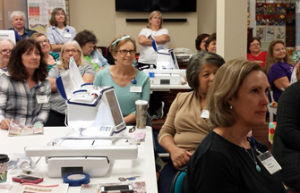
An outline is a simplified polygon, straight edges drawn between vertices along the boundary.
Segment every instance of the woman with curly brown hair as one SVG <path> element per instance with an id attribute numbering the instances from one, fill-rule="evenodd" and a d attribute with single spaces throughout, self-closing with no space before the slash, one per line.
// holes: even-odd
<path id="1" fill-rule="evenodd" d="M 47 65 L 43 59 L 43 53 L 39 44 L 35 41 L 31 39 L 27 39 L 21 41 L 13 48 L 8 66 L 9 76 L 3 74 L 0 77 L 0 117 L 1 129 L 9 129 L 11 118 L 23 125 L 31 125 L 37 123 L 45 123 L 48 117 L 50 107 L 48 101 L 50 96 L 51 90 L 50 84 L 48 80 L 46 80 L 47 74 Z"/>

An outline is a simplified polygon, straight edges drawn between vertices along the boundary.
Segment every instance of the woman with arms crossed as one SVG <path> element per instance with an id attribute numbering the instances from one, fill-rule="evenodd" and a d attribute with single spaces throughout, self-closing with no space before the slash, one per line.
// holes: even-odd
<path id="1" fill-rule="evenodd" d="M 291 77 L 294 66 L 293 63 L 287 53 L 284 42 L 280 40 L 275 40 L 270 43 L 267 56 L 266 64 L 265 68 L 269 83 L 273 92 L 273 98 L 277 103 L 281 94 L 290 84 Z"/>
<path id="2" fill-rule="evenodd" d="M 51 16 L 50 23 L 51 26 L 47 28 L 46 34 L 49 41 L 52 46 L 52 50 L 55 52 L 60 52 L 63 45 L 65 43 L 68 41 L 72 41 L 76 34 L 76 31 L 74 27 L 67 25 L 67 20 L 65 11 L 61 8 L 55 8 L 52 12 Z"/>

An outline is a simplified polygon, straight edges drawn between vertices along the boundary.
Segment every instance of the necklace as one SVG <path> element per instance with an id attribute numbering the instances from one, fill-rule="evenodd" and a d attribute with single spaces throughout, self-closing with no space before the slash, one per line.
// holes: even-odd
<path id="1" fill-rule="evenodd" d="M 230 133 L 228 134 L 238 143 L 240 147 L 244 148 L 245 152 L 249 155 L 253 162 L 255 163 L 256 169 L 258 172 L 261 172 L 261 168 L 260 167 L 257 163 L 254 153 L 254 152 L 251 146 L 250 147 L 252 153 L 252 157 L 250 154 L 244 146 L 238 142 L 238 140 Z"/>

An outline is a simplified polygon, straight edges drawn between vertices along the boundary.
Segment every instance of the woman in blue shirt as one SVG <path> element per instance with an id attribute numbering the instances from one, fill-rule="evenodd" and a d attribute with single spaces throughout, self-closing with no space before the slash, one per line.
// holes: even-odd
<path id="1" fill-rule="evenodd" d="M 55 8 L 52 12 L 51 18 L 50 21 L 50 27 L 48 27 L 46 34 L 49 41 L 52 46 L 52 50 L 59 53 L 64 43 L 73 40 L 76 34 L 76 32 L 75 28 L 68 25 L 67 26 L 66 15 L 64 9 L 60 8 Z"/>

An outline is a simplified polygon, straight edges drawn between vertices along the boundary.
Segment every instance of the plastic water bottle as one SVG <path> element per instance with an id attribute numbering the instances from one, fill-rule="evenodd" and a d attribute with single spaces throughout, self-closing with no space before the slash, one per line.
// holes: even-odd
<path id="1" fill-rule="evenodd" d="M 149 72 L 150 84 L 154 84 L 154 80 L 155 74 L 154 72 Z"/>

